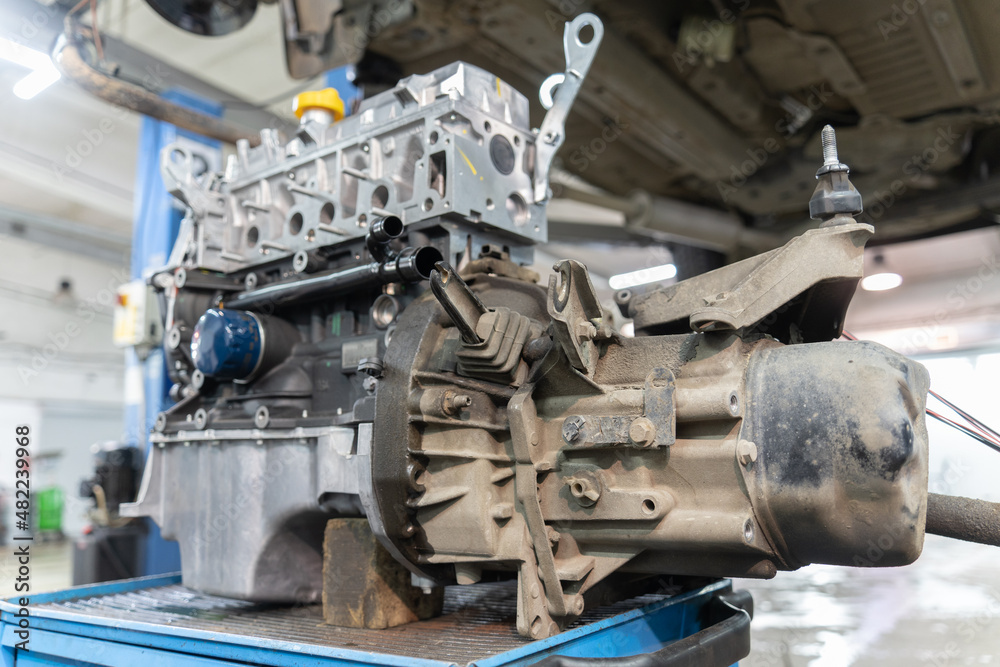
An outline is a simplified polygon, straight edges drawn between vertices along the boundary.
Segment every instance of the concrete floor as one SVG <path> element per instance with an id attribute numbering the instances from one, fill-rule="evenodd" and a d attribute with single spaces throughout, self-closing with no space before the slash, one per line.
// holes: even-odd
<path id="1" fill-rule="evenodd" d="M 752 654 L 740 664 L 746 667 L 860 667 L 1000 665 L 1000 549 L 971 544 L 928 535 L 921 558 L 908 567 L 866 569 L 812 566 L 790 573 L 780 573 L 770 581 L 736 580 L 733 586 L 750 590 L 755 598 L 755 615 L 752 626 Z"/>
<path id="2" fill-rule="evenodd" d="M 72 580 L 72 540 L 66 539 L 57 542 L 53 541 L 45 542 L 36 539 L 29 543 L 30 563 L 30 593 L 34 594 L 69 588 Z M 6 598 L 21 594 L 15 591 L 18 564 L 12 552 L 24 541 L 12 544 L 8 543 L 3 549 L 4 556 L 0 560 L 0 598 Z"/>
<path id="3" fill-rule="evenodd" d="M 916 564 L 901 568 L 864 569 L 812 566 L 792 573 L 780 573 L 773 581 L 736 580 L 734 586 L 751 590 L 755 598 L 756 612 L 752 628 L 753 649 L 750 657 L 740 663 L 745 667 L 862 667 L 1000 665 L 1000 550 L 928 535 L 923 554 Z M 32 593 L 68 588 L 71 578 L 72 541 L 32 544 Z M 13 596 L 16 566 L 9 555 L 0 561 L 0 597 Z"/>

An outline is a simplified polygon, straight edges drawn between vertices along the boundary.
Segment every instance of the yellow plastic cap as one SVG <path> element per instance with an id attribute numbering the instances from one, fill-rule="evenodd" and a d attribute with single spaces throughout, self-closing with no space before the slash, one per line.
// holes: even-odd
<path id="1" fill-rule="evenodd" d="M 336 89 L 328 88 L 317 91 L 308 91 L 298 94 L 295 98 L 293 104 L 293 110 L 297 118 L 301 119 L 305 111 L 312 109 L 322 109 L 331 113 L 336 122 L 344 118 L 345 105 Z"/>

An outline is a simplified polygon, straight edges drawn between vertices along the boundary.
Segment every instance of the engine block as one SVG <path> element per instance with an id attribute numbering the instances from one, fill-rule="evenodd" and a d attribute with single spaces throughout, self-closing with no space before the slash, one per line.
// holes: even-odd
<path id="1" fill-rule="evenodd" d="M 874 230 L 853 220 L 845 165 L 822 171 L 815 201 L 822 224 L 776 250 L 644 295 L 619 294 L 619 304 L 635 321 L 635 338 L 613 330 L 582 263 L 562 260 L 546 287 L 528 268 L 534 244 L 545 241 L 549 165 L 562 140 L 562 124 L 601 39 L 600 21 L 586 13 L 566 26 L 567 70 L 545 85 L 552 107 L 538 131 L 529 127 L 527 100 L 497 77 L 461 62 L 403 81 L 339 122 L 321 111 L 307 111 L 295 136 L 284 142 L 268 129 L 255 149 L 242 142 L 222 174 L 201 173 L 196 156 L 181 145 L 163 152 L 164 179 L 189 210 L 169 265 L 151 279 L 166 301 L 166 348 L 176 404 L 158 417 L 139 500 L 122 512 L 150 516 L 181 546 L 184 584 L 206 592 L 259 601 L 314 601 L 320 597 L 324 525 L 333 517 L 367 517 L 373 533 L 422 587 L 510 576 L 518 579 L 518 631 L 544 638 L 578 617 L 593 596 L 651 574 L 766 577 L 813 562 L 860 566 L 869 543 L 888 533 L 894 538 L 878 566 L 914 561 L 922 547 L 927 499 L 927 437 L 923 417 L 929 376 L 921 366 L 873 343 L 835 341 L 861 272 L 864 244 Z M 585 25 L 596 33 L 587 45 L 578 36 Z"/>

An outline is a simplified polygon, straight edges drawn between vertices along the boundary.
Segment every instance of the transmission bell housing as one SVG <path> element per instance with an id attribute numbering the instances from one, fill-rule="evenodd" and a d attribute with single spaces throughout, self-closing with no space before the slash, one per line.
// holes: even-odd
<path id="1" fill-rule="evenodd" d="M 643 295 L 618 294 L 619 306 L 635 322 L 634 338 L 616 331 L 581 262 L 559 261 L 547 286 L 529 269 L 534 245 L 545 241 L 549 166 L 562 141 L 564 120 L 601 41 L 601 21 L 586 13 L 565 26 L 566 69 L 546 84 L 551 106 L 539 130 L 530 129 L 527 99 L 496 76 L 462 62 L 407 78 L 344 118 L 322 101 L 301 110 L 301 126 L 286 140 L 265 129 L 256 148 L 241 141 L 223 173 L 199 173 L 197 156 L 181 144 L 163 151 L 163 180 L 189 210 L 168 265 L 150 279 L 164 299 L 167 359 L 176 403 L 157 418 L 139 499 L 122 513 L 150 516 L 181 548 L 184 584 L 199 591 L 262 602 L 316 601 L 321 597 L 324 526 L 333 517 L 366 517 L 378 539 L 422 587 L 517 577 L 517 628 L 535 639 L 556 633 L 606 592 L 651 575 L 767 577 L 805 565 L 894 566 L 913 562 L 922 549 L 927 502 L 926 370 L 878 344 L 837 340 L 862 271 L 864 246 L 874 229 L 833 206 L 824 222 L 778 249 Z M 846 178 L 846 170 L 821 173 L 817 197 L 837 189 L 821 179 Z M 578 37 L 587 25 L 596 33 L 586 45 Z"/>

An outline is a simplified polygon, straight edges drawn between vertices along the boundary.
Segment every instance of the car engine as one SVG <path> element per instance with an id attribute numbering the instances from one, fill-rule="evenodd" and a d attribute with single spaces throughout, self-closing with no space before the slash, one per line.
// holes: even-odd
<path id="1" fill-rule="evenodd" d="M 667 287 L 616 296 L 617 305 L 634 323 L 635 336 L 624 336 L 598 298 L 585 267 L 571 258 L 558 262 L 546 286 L 530 268 L 534 245 L 545 242 L 549 168 L 564 136 L 564 121 L 602 39 L 601 20 L 584 13 L 565 26 L 566 71 L 548 78 L 541 95 L 548 112 L 537 131 L 530 127 L 527 98 L 492 73 L 461 62 L 404 79 L 345 118 L 321 100 L 299 110 L 302 122 L 290 140 L 264 128 L 256 148 L 241 140 L 222 174 L 206 171 L 196 152 L 179 143 L 162 154 L 163 180 L 189 210 L 168 265 L 149 279 L 165 304 L 165 345 L 176 404 L 157 418 L 139 500 L 121 513 L 154 518 L 165 536 L 181 543 L 184 585 L 210 593 L 263 602 L 315 601 L 321 596 L 324 525 L 333 517 L 365 517 L 381 544 L 410 571 L 418 588 L 517 577 L 517 629 L 525 637 L 548 637 L 581 615 L 594 592 L 649 575 L 768 577 L 812 563 L 894 566 L 914 561 L 922 549 L 927 503 L 926 370 L 878 344 L 840 340 L 844 315 L 862 273 L 864 247 L 874 228 L 856 221 L 862 202 L 838 156 L 832 128 L 824 132 L 824 161 L 809 209 L 817 225 L 774 250 Z M 872 542 L 883 552 L 877 563 L 865 559 Z"/>

